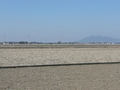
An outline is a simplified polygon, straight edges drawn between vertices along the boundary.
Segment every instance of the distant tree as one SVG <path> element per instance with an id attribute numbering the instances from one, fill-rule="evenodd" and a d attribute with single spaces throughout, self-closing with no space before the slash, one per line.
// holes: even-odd
<path id="1" fill-rule="evenodd" d="M 19 44 L 28 44 L 28 42 L 24 41 L 20 41 Z"/>
<path id="2" fill-rule="evenodd" d="M 58 44 L 62 44 L 62 42 L 60 41 L 58 41 Z"/>

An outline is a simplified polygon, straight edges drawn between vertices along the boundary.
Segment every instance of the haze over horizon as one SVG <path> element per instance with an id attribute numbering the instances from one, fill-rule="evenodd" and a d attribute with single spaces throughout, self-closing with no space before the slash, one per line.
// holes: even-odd
<path id="1" fill-rule="evenodd" d="M 54 42 L 61 41 L 66 42 L 77 41 L 86 37 L 93 35 L 100 35 L 115 38 L 120 39 L 120 0 L 0 0 L 0 42 L 3 42 L 5 36 L 6 41 L 28 41 L 28 37 L 29 37 L 29 41 L 48 42 Z"/>

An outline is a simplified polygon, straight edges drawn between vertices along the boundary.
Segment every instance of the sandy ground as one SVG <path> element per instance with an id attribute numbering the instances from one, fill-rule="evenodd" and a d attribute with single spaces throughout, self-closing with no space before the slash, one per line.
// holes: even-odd
<path id="1" fill-rule="evenodd" d="M 84 63 L 101 62 L 120 62 L 120 48 L 45 48 L 43 49 L 0 49 L 0 66 L 14 66 L 31 65 L 37 65 L 54 64 L 60 64 L 77 63 Z"/>
<path id="2" fill-rule="evenodd" d="M 101 64 L 97 65 L 82 65 L 64 66 L 57 66 L 39 67 L 34 67 L 20 68 L 16 68 L 0 69 L 0 90 L 120 90 L 120 64 Z"/>

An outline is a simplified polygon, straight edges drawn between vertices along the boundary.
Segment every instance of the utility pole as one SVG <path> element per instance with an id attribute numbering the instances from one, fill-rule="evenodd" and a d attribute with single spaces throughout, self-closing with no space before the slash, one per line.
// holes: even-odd
<path id="1" fill-rule="evenodd" d="M 28 36 L 28 45 L 30 41 L 30 39 L 29 34 Z"/>
<path id="2" fill-rule="evenodd" d="M 61 41 L 63 44 L 63 36 L 61 36 Z"/>
<path id="3" fill-rule="evenodd" d="M 4 33 L 4 41 L 6 44 L 6 35 Z"/>

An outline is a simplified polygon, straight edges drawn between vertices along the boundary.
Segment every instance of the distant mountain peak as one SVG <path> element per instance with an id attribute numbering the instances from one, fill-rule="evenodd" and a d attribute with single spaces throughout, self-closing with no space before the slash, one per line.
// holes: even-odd
<path id="1" fill-rule="evenodd" d="M 81 39 L 83 40 L 78 41 L 81 43 L 85 43 L 96 42 L 104 43 L 102 42 L 107 42 L 111 43 L 120 42 L 120 39 L 117 39 L 109 37 L 98 35 L 94 36 L 96 35 L 93 35 L 88 37 Z"/>

